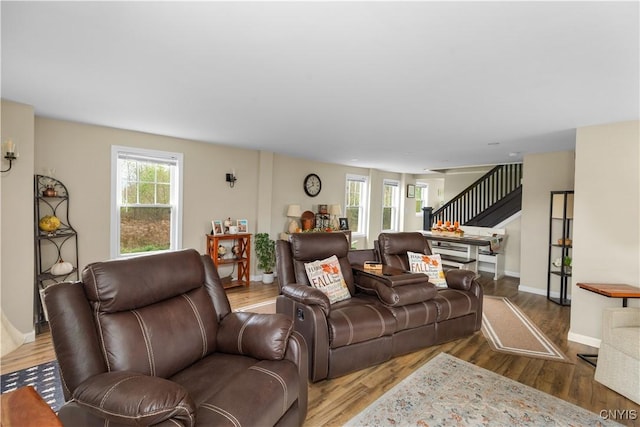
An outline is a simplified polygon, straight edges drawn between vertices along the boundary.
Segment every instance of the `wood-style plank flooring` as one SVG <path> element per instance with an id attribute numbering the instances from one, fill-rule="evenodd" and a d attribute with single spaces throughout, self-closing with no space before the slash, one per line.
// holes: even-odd
<path id="1" fill-rule="evenodd" d="M 484 275 L 480 279 L 486 295 L 506 296 L 518 306 L 572 360 L 571 364 L 497 353 L 492 350 L 480 331 L 469 337 L 395 358 L 383 364 L 356 372 L 336 379 L 323 381 L 309 385 L 309 409 L 305 426 L 338 426 L 343 424 L 400 381 L 440 352 L 447 353 L 552 395 L 598 414 L 602 411 L 626 411 L 632 415 L 616 420 L 622 424 L 630 426 L 640 426 L 640 406 L 594 381 L 594 368 L 578 358 L 577 353 L 597 352 L 597 349 L 568 341 L 566 337 L 569 329 L 570 308 L 556 305 L 542 296 L 518 291 L 518 280 L 508 277 L 495 281 Z M 3 374 L 54 359 L 50 334 L 44 333 L 38 336 L 35 342 L 24 345 L 0 360 L 0 369 Z M 253 281 L 249 287 L 228 289 L 228 297 L 233 308 L 256 303 L 278 295 L 277 285 L 266 285 Z"/>

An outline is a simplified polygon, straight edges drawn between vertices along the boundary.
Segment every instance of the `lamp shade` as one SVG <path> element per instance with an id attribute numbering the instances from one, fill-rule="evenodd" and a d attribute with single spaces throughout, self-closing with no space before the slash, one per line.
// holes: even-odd
<path id="1" fill-rule="evenodd" d="M 332 204 L 334 205 L 330 205 L 329 212 L 330 215 L 340 216 L 341 214 L 341 205 L 339 204 Z"/>
<path id="2" fill-rule="evenodd" d="M 288 206 L 287 215 L 289 217 L 300 217 L 302 214 L 300 205 L 294 204 L 292 204 Z"/>

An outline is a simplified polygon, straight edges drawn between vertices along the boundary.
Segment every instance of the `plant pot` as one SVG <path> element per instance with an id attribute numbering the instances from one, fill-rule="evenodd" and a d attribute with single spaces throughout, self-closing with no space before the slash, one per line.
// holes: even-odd
<path id="1" fill-rule="evenodd" d="M 266 284 L 270 284 L 274 282 L 274 274 L 273 272 L 271 273 L 263 273 L 262 280 L 262 282 Z"/>

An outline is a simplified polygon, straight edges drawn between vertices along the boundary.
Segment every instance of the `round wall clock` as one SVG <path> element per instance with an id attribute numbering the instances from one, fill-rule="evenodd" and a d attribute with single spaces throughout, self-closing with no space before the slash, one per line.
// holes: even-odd
<path id="1" fill-rule="evenodd" d="M 315 197 L 320 193 L 321 189 L 321 181 L 318 175 L 312 173 L 306 176 L 303 183 L 304 190 L 307 195 L 311 197 Z"/>

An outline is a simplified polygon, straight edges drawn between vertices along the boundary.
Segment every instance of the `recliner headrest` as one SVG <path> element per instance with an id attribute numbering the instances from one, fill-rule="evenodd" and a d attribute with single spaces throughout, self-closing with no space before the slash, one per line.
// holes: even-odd
<path id="1" fill-rule="evenodd" d="M 292 234 L 290 239 L 292 251 L 292 257 L 298 261 L 313 261 L 323 259 L 335 255 L 339 258 L 347 257 L 349 249 L 349 244 L 345 234 L 337 232 L 320 232 L 316 233 L 298 233 Z"/>
<path id="2" fill-rule="evenodd" d="M 87 297 L 90 301 L 99 305 L 99 311 L 105 313 L 112 313 L 139 308 L 185 293 L 193 289 L 203 286 L 205 279 L 204 269 L 200 254 L 195 250 L 189 249 L 177 251 L 119 260 L 114 260 L 90 264 L 82 271 L 82 278 Z"/>

